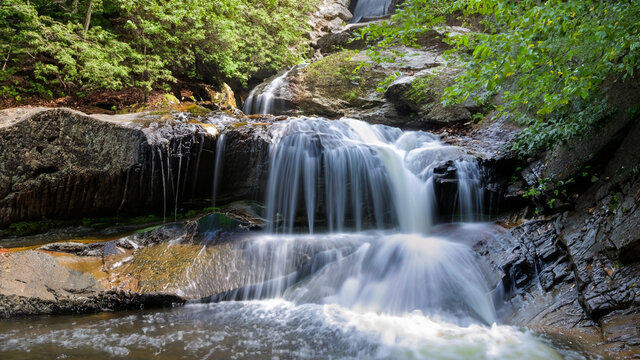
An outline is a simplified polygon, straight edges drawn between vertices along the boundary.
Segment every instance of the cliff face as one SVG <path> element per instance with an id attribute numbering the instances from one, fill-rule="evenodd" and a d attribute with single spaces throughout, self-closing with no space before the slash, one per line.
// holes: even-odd
<path id="1" fill-rule="evenodd" d="M 33 108 L 29 109 L 10 109 L 0 113 L 0 225 L 5 226 L 17 221 L 39 219 L 44 216 L 51 218 L 116 215 L 122 210 L 127 214 L 150 213 L 173 209 L 175 200 L 180 201 L 200 195 L 210 195 L 211 185 L 198 181 L 197 173 L 199 162 L 212 162 L 212 151 L 215 147 L 215 138 L 201 127 L 187 122 L 158 127 L 157 123 L 149 128 L 149 120 L 138 119 L 137 115 L 92 117 L 72 110 Z M 189 184 L 189 192 L 184 191 Z"/>
<path id="2" fill-rule="evenodd" d="M 640 101 L 637 79 L 615 85 L 608 90 L 610 105 L 617 110 L 597 131 L 521 163 L 522 167 L 510 166 L 502 186 L 506 200 L 521 199 L 526 203 L 511 204 L 511 212 L 503 221 L 509 225 L 507 234 L 499 241 L 481 241 L 475 247 L 503 276 L 506 304 L 505 319 L 513 324 L 529 326 L 544 332 L 567 336 L 597 353 L 618 358 L 632 357 L 640 352 L 640 332 L 636 324 L 640 319 L 640 209 L 640 147 L 637 140 L 640 135 L 640 127 L 635 109 Z M 504 170 L 494 165 L 494 175 Z M 528 208 L 519 212 L 514 210 L 522 209 L 528 203 Z M 530 193 L 526 199 L 521 196 Z"/>

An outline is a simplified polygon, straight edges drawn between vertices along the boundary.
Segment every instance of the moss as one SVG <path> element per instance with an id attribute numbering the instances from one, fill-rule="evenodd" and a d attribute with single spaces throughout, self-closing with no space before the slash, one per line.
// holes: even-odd
<path id="1" fill-rule="evenodd" d="M 216 264 L 210 260 L 216 258 L 216 254 L 225 253 L 232 254 L 233 244 L 225 244 L 203 247 L 202 245 L 162 243 L 137 250 L 132 261 L 115 269 L 111 275 L 114 284 L 122 284 L 131 291 L 146 292 L 168 292 L 187 288 L 195 276 L 206 274 L 213 271 L 212 266 Z"/>
<path id="2" fill-rule="evenodd" d="M 163 217 L 151 214 L 134 217 L 104 217 L 73 219 L 49 219 L 44 216 L 41 220 L 23 221 L 14 223 L 9 225 L 6 231 L 0 229 L 0 235 L 5 236 L 24 236 L 47 232 L 50 230 L 64 227 L 79 226 L 94 229 L 103 229 L 115 225 L 124 226 L 129 225 L 133 226 L 154 224 L 163 222 Z M 215 211 L 218 208 L 209 207 L 200 209 L 194 209 L 176 214 L 178 219 L 185 219 L 194 217 Z M 173 215 L 169 218 L 173 219 Z"/>
<path id="3" fill-rule="evenodd" d="M 431 99 L 430 92 L 433 87 L 433 83 L 435 75 L 432 74 L 416 78 L 411 82 L 409 90 L 405 94 L 406 98 L 411 101 L 417 104 L 421 104 L 428 100 L 429 97 Z"/>
<path id="4" fill-rule="evenodd" d="M 163 95 L 162 105 L 176 104 L 178 104 L 181 102 L 172 94 L 167 93 Z"/>
<path id="5" fill-rule="evenodd" d="M 161 115 L 159 116 L 171 115 L 177 112 L 184 112 L 188 113 L 193 116 L 203 116 L 208 114 L 212 111 L 194 103 L 184 102 L 180 104 L 170 104 L 157 107 L 152 111 L 149 112 L 150 115 Z M 147 110 L 150 108 L 146 108 Z"/>
<path id="6" fill-rule="evenodd" d="M 13 235 L 23 236 L 35 234 L 45 232 L 51 229 L 62 226 L 64 225 L 64 221 L 47 219 L 47 218 L 43 216 L 41 220 L 17 222 L 10 225 L 9 228 Z"/>
<path id="7" fill-rule="evenodd" d="M 194 116 L 203 116 L 209 114 L 211 111 L 208 109 L 198 105 L 194 103 L 190 103 L 192 104 L 187 103 L 186 106 L 178 106 L 178 110 L 183 112 L 187 112 Z"/>
<path id="8" fill-rule="evenodd" d="M 351 103 L 366 94 L 372 89 L 375 89 L 380 81 L 385 77 L 383 72 L 369 62 L 353 60 L 353 58 L 359 52 L 351 50 L 346 50 L 328 56 L 321 60 L 311 64 L 303 70 L 304 77 L 306 86 L 315 91 L 325 92 L 326 97 L 337 97 L 343 100 Z"/>

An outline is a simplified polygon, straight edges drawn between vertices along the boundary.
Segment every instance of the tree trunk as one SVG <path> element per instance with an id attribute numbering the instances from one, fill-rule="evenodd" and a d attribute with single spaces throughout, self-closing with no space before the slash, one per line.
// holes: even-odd
<path id="1" fill-rule="evenodd" d="M 89 3 L 85 19 L 84 28 L 84 32 L 85 36 L 87 32 L 88 31 L 91 19 L 92 10 L 93 2 L 95 1 L 91 0 L 89 2 Z"/>
<path id="2" fill-rule="evenodd" d="M 78 10 L 78 4 L 79 0 L 75 0 L 73 1 L 72 14 L 76 14 Z"/>
<path id="3" fill-rule="evenodd" d="M 5 71 L 9 60 L 11 55 L 13 43 L 13 37 L 9 46 L 8 52 L 5 58 L 3 66 L 1 71 L 3 72 Z"/>
<path id="4" fill-rule="evenodd" d="M 147 47 L 145 43 L 143 54 L 145 66 L 144 74 L 143 76 L 148 83 L 149 79 L 148 65 L 147 56 Z M 144 98 L 144 102 L 146 103 L 148 102 L 149 92 L 149 85 L 145 83 Z M 144 37 L 144 32 L 143 35 L 143 40 L 146 41 Z"/>

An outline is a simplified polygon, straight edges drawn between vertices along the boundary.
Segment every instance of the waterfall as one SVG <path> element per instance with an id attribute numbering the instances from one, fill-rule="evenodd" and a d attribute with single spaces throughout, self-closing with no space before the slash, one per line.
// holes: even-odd
<path id="1" fill-rule="evenodd" d="M 480 172 L 480 168 L 474 163 L 462 160 L 456 160 L 454 163 L 457 170 L 458 190 L 457 200 L 458 204 L 460 220 L 467 222 L 482 220 L 481 210 L 484 203 L 484 193 L 481 182 L 482 176 Z"/>
<path id="2" fill-rule="evenodd" d="M 391 0 L 357 0 L 355 3 L 355 7 L 352 8 L 351 11 L 353 15 L 352 19 L 350 19 L 349 23 L 357 23 L 363 21 L 379 18 L 389 15 L 392 7 L 397 1 Z"/>
<path id="3" fill-rule="evenodd" d="M 271 231 L 282 231 L 290 233 L 301 223 L 297 219 L 303 208 L 308 231 L 313 233 L 316 222 L 321 222 L 331 232 L 353 229 L 359 231 L 368 228 L 384 229 L 392 227 L 404 233 L 429 234 L 434 212 L 437 210 L 433 168 L 440 163 L 453 160 L 457 170 L 459 187 L 457 196 L 462 219 L 468 219 L 482 210 L 482 195 L 480 173 L 475 162 L 467 160 L 457 148 L 443 144 L 436 136 L 423 132 L 403 132 L 398 129 L 380 125 L 370 125 L 361 121 L 349 119 L 335 121 L 302 118 L 289 121 L 280 130 L 271 149 L 270 161 L 271 167 L 267 186 L 266 215 L 271 225 Z M 325 215 L 323 219 L 317 217 L 319 212 Z"/>
<path id="4" fill-rule="evenodd" d="M 178 269 L 187 265 L 179 295 L 196 297 L 217 292 L 209 298 L 191 301 L 184 306 L 135 314 L 128 312 L 104 316 L 44 317 L 42 326 L 20 319 L 9 320 L 0 331 L 0 354 L 5 358 L 48 358 L 53 349 L 68 357 L 117 358 L 179 355 L 187 358 L 374 359 L 571 359 L 586 358 L 539 339 L 533 332 L 496 323 L 497 278 L 470 246 L 478 241 L 500 241 L 491 225 L 478 223 L 436 223 L 443 220 L 480 221 L 483 201 L 482 176 L 478 162 L 429 133 L 404 130 L 347 119 L 335 120 L 300 118 L 274 123 L 267 130 L 271 137 L 266 209 L 272 227 L 268 232 L 228 230 L 228 219 L 214 214 L 198 220 L 198 234 L 186 237 L 177 224 L 171 226 L 169 244 L 158 244 L 162 252 L 172 247 Z M 188 157 L 182 166 L 174 154 L 189 154 L 185 143 L 176 142 L 183 150 L 178 151 L 169 143 L 153 152 L 161 173 L 165 215 L 168 202 L 178 192 L 180 177 L 189 173 Z M 222 172 L 225 143 L 231 145 L 232 137 L 221 136 L 217 141 L 213 196 L 217 195 Z M 179 272 L 167 266 L 166 280 L 172 284 Z M 152 253 L 164 265 L 167 254 Z"/>
<path id="5" fill-rule="evenodd" d="M 242 263 L 251 264 L 243 282 L 246 286 L 215 296 L 210 301 L 260 299 L 281 297 L 297 304 L 315 303 L 332 304 L 359 311 L 397 314 L 417 310 L 428 314 L 451 317 L 460 323 L 472 319 L 489 324 L 495 321 L 495 311 L 491 291 L 496 282 L 466 243 L 431 235 L 439 200 L 434 185 L 439 175 L 437 167 L 454 168 L 456 178 L 445 178 L 458 184 L 456 194 L 445 194 L 456 203 L 449 207 L 459 210 L 461 219 L 475 219 L 482 210 L 482 180 L 478 165 L 458 148 L 444 144 L 437 136 L 422 131 L 407 131 L 352 119 L 331 120 L 314 118 L 297 118 L 274 124 L 266 192 L 266 217 L 270 225 L 269 234 L 253 236 L 242 244 Z"/>
<path id="6" fill-rule="evenodd" d="M 224 155 L 226 143 L 226 139 L 225 134 L 221 134 L 217 139 L 216 144 L 216 148 L 214 168 L 214 174 L 212 192 L 212 206 L 215 207 L 220 184 L 219 184 L 222 174 L 224 162 Z"/>
<path id="7" fill-rule="evenodd" d="M 276 115 L 284 110 L 284 101 L 278 97 L 282 96 L 282 91 L 288 83 L 287 78 L 288 74 L 296 67 L 292 67 L 283 72 L 283 73 L 267 84 L 264 88 L 260 86 L 255 87 L 250 93 L 245 102 L 242 109 L 245 114 L 269 114 Z M 258 90 L 262 88 L 262 92 Z"/>

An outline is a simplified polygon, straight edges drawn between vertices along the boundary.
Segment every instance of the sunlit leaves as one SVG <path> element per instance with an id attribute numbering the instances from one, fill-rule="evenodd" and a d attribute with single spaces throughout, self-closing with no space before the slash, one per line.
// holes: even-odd
<path id="1" fill-rule="evenodd" d="M 276 69 L 299 62 L 309 53 L 308 40 L 303 36 L 308 26 L 307 17 L 314 9 L 315 0 L 227 0 L 221 1 L 187 0 L 176 1 L 150 0 L 129 1 L 121 0 L 93 0 L 91 26 L 85 35 L 82 26 L 90 0 L 60 0 L 55 2 L 40 0 L 5 0 L 0 5 L 0 65 L 5 68 L 0 75 L 0 96 L 7 95 L 13 96 L 21 92 L 35 92 L 49 96 L 85 94 L 92 91 L 133 86 L 146 90 L 163 87 L 177 78 L 201 81 L 245 81 L 260 69 Z M 202 68 L 207 68 L 208 79 L 204 79 Z M 17 86 L 12 77 L 22 79 Z"/>
<path id="2" fill-rule="evenodd" d="M 380 54 L 382 49 L 399 44 L 411 44 L 411 39 L 406 37 L 412 27 L 419 33 L 425 33 L 435 26 L 441 25 L 446 17 L 461 17 L 475 20 L 474 33 L 451 33 L 446 41 L 453 46 L 448 53 L 449 59 L 464 70 L 454 86 L 447 88 L 442 100 L 446 105 L 470 99 L 479 100 L 486 99 L 476 94 L 490 93 L 501 94 L 498 115 L 506 116 L 528 126 L 514 149 L 524 155 L 573 138 L 591 129 L 606 112 L 602 86 L 606 78 L 609 82 L 622 81 L 635 74 L 640 65 L 640 0 L 616 2 L 603 1 L 553 0 L 544 1 L 526 0 L 460 0 L 449 2 L 434 0 L 406 0 L 401 10 L 386 24 L 366 28 L 361 35 L 376 40 L 369 51 Z"/>

